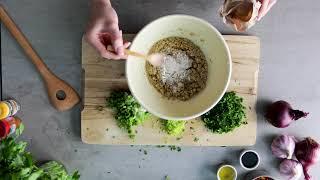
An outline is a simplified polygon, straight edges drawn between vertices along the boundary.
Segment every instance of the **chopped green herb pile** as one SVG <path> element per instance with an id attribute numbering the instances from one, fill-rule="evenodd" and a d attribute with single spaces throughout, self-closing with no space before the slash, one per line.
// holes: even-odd
<path id="1" fill-rule="evenodd" d="M 136 133 L 132 127 L 137 126 L 141 124 L 148 118 L 150 114 L 143 108 L 141 106 L 135 99 L 134 97 L 127 92 L 123 91 L 115 91 L 111 93 L 110 97 L 106 99 L 106 106 L 112 108 L 115 112 L 115 118 L 119 127 L 125 129 L 128 133 L 130 138 L 134 138 Z"/>
<path id="2" fill-rule="evenodd" d="M 170 135 L 177 136 L 181 134 L 185 129 L 185 127 L 186 121 L 172 120 L 161 120 L 162 122 L 162 130 L 166 132 L 166 133 Z"/>
<path id="3" fill-rule="evenodd" d="M 26 145 L 27 147 L 27 142 L 20 141 L 16 141 L 16 137 L 11 136 L 4 139 L 0 140 L 0 179 L 9 180 L 77 180 L 81 177 L 77 171 L 72 174 L 73 175 L 68 175 L 68 174 L 63 166 L 54 161 L 50 161 L 42 166 L 38 167 L 31 154 L 25 151 Z M 16 136 L 19 136 L 23 130 L 23 126 L 19 126 L 21 127 L 16 131 Z"/>
<path id="4" fill-rule="evenodd" d="M 243 105 L 243 100 L 241 97 L 237 96 L 235 92 L 227 92 L 215 107 L 213 108 L 208 112 L 201 116 L 201 118 L 205 124 L 206 127 L 214 133 L 219 133 L 219 134 L 231 132 L 232 131 L 243 124 L 248 124 L 245 120 L 246 115 L 245 112 L 245 108 Z"/>

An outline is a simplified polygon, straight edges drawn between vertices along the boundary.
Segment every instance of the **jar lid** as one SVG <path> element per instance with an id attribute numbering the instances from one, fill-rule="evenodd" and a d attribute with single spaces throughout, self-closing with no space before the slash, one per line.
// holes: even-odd
<path id="1" fill-rule="evenodd" d="M 7 136 L 8 133 L 9 135 L 10 127 L 9 123 L 3 120 L 0 120 L 0 138 L 3 138 Z"/>

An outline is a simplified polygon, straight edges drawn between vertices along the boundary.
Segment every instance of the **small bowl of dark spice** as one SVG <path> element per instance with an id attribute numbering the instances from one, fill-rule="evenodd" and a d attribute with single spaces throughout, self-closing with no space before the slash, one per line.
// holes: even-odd
<path id="1" fill-rule="evenodd" d="M 249 170 L 253 170 L 257 168 L 259 166 L 260 162 L 260 158 L 257 152 L 253 150 L 246 150 L 241 153 L 239 161 L 240 161 L 240 164 L 244 169 Z"/>
<path id="2" fill-rule="evenodd" d="M 200 116 L 208 111 L 218 103 L 227 89 L 231 74 L 231 60 L 230 53 L 225 41 L 220 33 L 211 25 L 205 21 L 195 17 L 184 15 L 170 15 L 158 19 L 150 23 L 139 32 L 132 43 L 130 49 L 141 53 L 150 55 L 159 53 L 163 55 L 163 63 L 159 66 L 154 66 L 148 62 L 140 60 L 137 57 L 129 56 L 126 63 L 126 74 L 129 87 L 132 94 L 147 111 L 163 119 L 184 120 L 192 119 Z"/>

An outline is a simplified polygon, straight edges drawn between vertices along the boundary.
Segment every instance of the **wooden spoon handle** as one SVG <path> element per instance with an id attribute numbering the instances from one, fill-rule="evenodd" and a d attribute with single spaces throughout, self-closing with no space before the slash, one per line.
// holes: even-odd
<path id="1" fill-rule="evenodd" d="M 80 100 L 80 98 L 76 91 L 72 87 L 62 80 L 53 74 L 47 67 L 38 54 L 34 50 L 29 42 L 13 21 L 5 10 L 1 4 L 0 6 L 0 19 L 20 45 L 26 54 L 30 59 L 37 69 L 41 75 L 46 85 L 49 98 L 51 102 L 55 108 L 61 111 L 67 110 L 71 108 L 77 104 Z"/>
<path id="2" fill-rule="evenodd" d="M 147 59 L 147 56 L 143 54 L 133 51 L 127 49 L 123 50 L 125 51 L 125 54 L 130 55 L 137 57 L 144 58 L 142 59 Z"/>
<path id="3" fill-rule="evenodd" d="M 145 55 L 135 51 L 132 51 L 128 49 L 124 49 L 124 53 L 127 55 L 129 55 L 141 58 L 146 60 L 146 59 L 149 57 Z M 107 50 L 112 52 L 116 53 L 112 46 L 110 45 L 108 45 L 107 48 Z"/>

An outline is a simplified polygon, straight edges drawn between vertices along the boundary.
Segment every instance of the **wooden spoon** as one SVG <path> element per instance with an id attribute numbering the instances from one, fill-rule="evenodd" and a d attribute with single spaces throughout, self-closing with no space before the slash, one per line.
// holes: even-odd
<path id="1" fill-rule="evenodd" d="M 146 60 L 152 64 L 154 66 L 158 67 L 162 65 L 164 61 L 165 56 L 163 54 L 159 53 L 155 53 L 150 55 L 146 55 L 133 51 L 126 49 L 124 50 L 127 55 L 129 55 L 141 58 Z"/>
<path id="2" fill-rule="evenodd" d="M 52 73 L 45 64 L 40 57 L 34 50 L 29 42 L 10 17 L 5 10 L 1 4 L 0 7 L 0 19 L 20 45 L 26 54 L 30 59 L 37 69 L 42 77 L 46 85 L 49 98 L 53 106 L 57 109 L 61 111 L 67 110 L 71 108 L 77 104 L 80 100 L 80 98 L 76 91 L 72 87 Z"/>
<path id="3" fill-rule="evenodd" d="M 124 49 L 124 53 L 127 55 L 129 55 L 137 57 L 145 60 L 149 62 L 154 66 L 156 66 L 158 67 L 162 65 L 164 61 L 165 55 L 164 55 L 160 53 L 156 53 L 149 55 L 142 54 L 138 52 L 127 49 Z M 110 44 L 107 48 L 107 50 L 115 52 L 114 51 L 114 50 Z"/>

